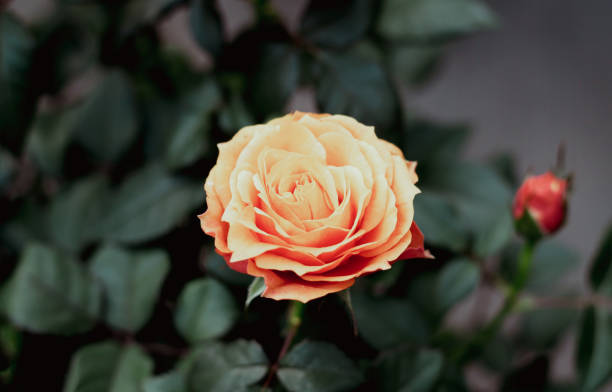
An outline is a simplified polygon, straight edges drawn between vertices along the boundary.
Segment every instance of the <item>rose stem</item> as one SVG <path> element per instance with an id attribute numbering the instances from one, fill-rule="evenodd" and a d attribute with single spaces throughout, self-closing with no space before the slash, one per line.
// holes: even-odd
<path id="1" fill-rule="evenodd" d="M 287 321 L 288 327 L 288 331 L 276 361 L 271 367 L 263 387 L 264 388 L 268 387 L 277 371 L 279 366 L 280 362 L 287 352 L 301 324 L 304 306 L 303 302 L 292 301 L 288 309 Z"/>
<path id="2" fill-rule="evenodd" d="M 470 341 L 465 344 L 456 352 L 454 356 L 457 361 L 461 362 L 475 349 L 482 348 L 497 332 L 502 325 L 504 320 L 515 308 L 520 293 L 526 284 L 530 269 L 535 243 L 531 241 L 527 241 L 521 250 L 517 262 L 517 271 L 513 282 L 509 289 L 506 298 L 502 307 L 493 319 Z"/>

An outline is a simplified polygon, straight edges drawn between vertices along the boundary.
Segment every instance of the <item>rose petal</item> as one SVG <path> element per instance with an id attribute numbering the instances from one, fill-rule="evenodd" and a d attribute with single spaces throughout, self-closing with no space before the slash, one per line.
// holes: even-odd
<path id="1" fill-rule="evenodd" d="M 266 288 L 262 296 L 277 300 L 294 300 L 306 303 L 311 300 L 321 297 L 328 294 L 344 290 L 354 284 L 354 280 L 349 280 L 342 282 L 307 282 L 302 280 L 298 277 L 291 273 L 280 273 L 269 270 L 261 269 L 256 266 L 254 262 L 249 262 L 247 266 L 247 271 L 250 275 L 264 277 Z"/>

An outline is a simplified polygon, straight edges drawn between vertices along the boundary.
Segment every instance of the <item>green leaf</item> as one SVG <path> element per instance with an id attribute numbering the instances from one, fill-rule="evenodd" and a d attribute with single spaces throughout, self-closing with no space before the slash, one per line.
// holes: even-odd
<path id="1" fill-rule="evenodd" d="M 417 351 L 406 351 L 385 357 L 380 366 L 381 392 L 424 392 L 432 390 L 439 378 L 442 372 L 443 362 L 443 357 L 440 352 L 426 349 L 422 349 Z"/>
<path id="2" fill-rule="evenodd" d="M 254 278 L 249 286 L 245 303 L 245 308 L 248 307 L 253 300 L 258 297 L 264 292 L 266 288 L 264 279 L 261 277 Z"/>
<path id="3" fill-rule="evenodd" d="M 113 71 L 107 75 L 97 88 L 80 109 L 75 125 L 75 136 L 84 147 L 97 159 L 106 162 L 112 162 L 119 158 L 126 150 L 134 139 L 138 130 L 138 119 L 131 87 L 128 78 L 119 71 Z"/>
<path id="4" fill-rule="evenodd" d="M 464 162 L 444 162 L 431 167 L 426 178 L 421 186 L 425 194 L 436 194 L 447 200 L 457 212 L 460 225 L 468 229 L 469 234 L 476 237 L 486 235 L 490 228 L 492 216 L 499 215 L 500 211 L 504 211 L 510 208 L 512 194 L 508 186 L 502 178 L 490 168 L 484 165 Z M 416 220 L 418 222 L 418 206 Z"/>
<path id="5" fill-rule="evenodd" d="M 170 138 L 166 153 L 167 166 L 174 169 L 189 165 L 204 154 L 207 148 L 208 130 L 210 126 L 210 114 L 220 101 L 220 93 L 215 83 L 208 82 L 182 100 L 182 105 L 179 111 L 179 121 L 176 128 Z"/>
<path id="6" fill-rule="evenodd" d="M 192 281 L 186 285 L 179 297 L 175 317 L 175 324 L 178 330 L 185 339 L 191 343 L 195 343 L 204 340 L 220 337 L 230 330 L 239 315 L 232 295 L 225 287 L 213 279 L 205 278 Z"/>
<path id="7" fill-rule="evenodd" d="M 389 60 L 389 64 L 391 71 L 395 77 L 405 85 L 418 85 L 427 81 L 433 74 L 440 59 L 442 50 L 437 46 L 405 46 L 396 47 L 391 53 Z"/>
<path id="8" fill-rule="evenodd" d="M 179 372 L 174 371 L 174 372 L 167 373 L 162 375 L 150 378 L 145 382 L 143 387 L 145 392 L 188 392 L 187 385 L 186 376 Z"/>
<path id="9" fill-rule="evenodd" d="M 447 248 L 456 252 L 460 252 L 466 248 L 468 239 L 466 230 L 455 208 L 444 198 L 433 193 L 425 192 L 416 197 L 414 202 L 415 212 L 415 221 L 423 232 L 427 243 L 436 246 Z"/>
<path id="10" fill-rule="evenodd" d="M 233 135 L 243 127 L 254 123 L 253 117 L 246 106 L 244 101 L 239 94 L 232 94 L 229 101 L 226 106 L 223 107 L 219 114 L 219 124 L 226 135 Z"/>
<path id="11" fill-rule="evenodd" d="M 130 252 L 115 246 L 108 245 L 99 249 L 92 257 L 90 268 L 92 273 L 101 283 L 106 295 L 108 303 L 105 318 L 110 325 L 131 332 L 135 332 L 141 329 L 150 317 L 157 299 L 164 279 L 170 268 L 169 256 L 163 250 L 151 250 L 135 252 Z"/>
<path id="12" fill-rule="evenodd" d="M 111 241 L 126 243 L 136 243 L 146 241 L 164 234 L 171 230 L 190 213 L 194 220 L 196 213 L 195 208 L 202 203 L 202 194 L 201 185 L 191 183 L 181 178 L 172 177 L 156 164 L 144 168 L 134 173 L 125 180 L 118 190 L 113 193 L 106 206 L 106 213 L 97 224 L 96 231 L 96 237 Z"/>
<path id="13" fill-rule="evenodd" d="M 419 162 L 419 175 L 422 180 L 426 180 L 427 172 L 423 173 L 421 164 L 436 164 L 439 162 L 456 161 L 465 145 L 469 135 L 469 130 L 465 125 L 459 124 L 440 124 L 420 119 L 410 119 L 406 121 L 405 134 L 405 139 L 402 148 L 407 159 L 414 160 Z M 435 172 L 430 175 L 438 174 Z"/>
<path id="14" fill-rule="evenodd" d="M 14 324 L 30 331 L 38 333 L 69 334 L 85 332 L 94 325 L 101 309 L 101 292 L 99 286 L 86 273 L 79 264 L 48 247 L 36 244 L 32 244 L 27 246 L 22 254 L 19 264 L 10 284 L 10 292 L 7 299 L 6 310 L 9 318 Z"/>
<path id="15" fill-rule="evenodd" d="M 31 89 L 31 75 L 33 55 L 35 48 L 35 40 L 31 33 L 17 19 L 7 12 L 1 12 L 0 17 L 0 130 L 0 144 L 15 154 L 21 152 L 21 145 L 25 136 L 24 129 L 35 109 L 35 101 Z"/>
<path id="16" fill-rule="evenodd" d="M 210 127 L 210 117 L 212 113 L 221 103 L 221 96 L 217 84 L 211 79 L 206 79 L 197 87 L 182 95 L 176 100 L 157 99 L 150 103 L 149 112 L 150 131 L 147 135 L 147 153 L 152 161 L 159 161 L 161 156 L 169 169 L 177 169 L 190 165 L 205 154 L 208 148 L 208 134 Z"/>
<path id="17" fill-rule="evenodd" d="M 79 118 L 81 106 L 77 106 L 58 113 L 44 113 L 37 116 L 32 124 L 26 144 L 26 150 L 29 156 L 31 156 L 41 170 L 45 173 L 56 175 L 61 174 L 63 164 L 64 154 L 74 131 L 76 122 Z"/>
<path id="18" fill-rule="evenodd" d="M 507 152 L 499 152 L 499 153 L 492 155 L 487 160 L 488 165 L 499 175 L 513 188 L 518 188 L 519 185 L 518 180 L 516 173 L 515 160 L 511 153 Z"/>
<path id="19" fill-rule="evenodd" d="M 214 55 L 218 55 L 223 43 L 223 33 L 221 19 L 215 7 L 214 1 L 206 0 L 196 0 L 192 6 L 190 14 L 190 23 L 194 38 L 203 49 Z"/>
<path id="20" fill-rule="evenodd" d="M 93 234 L 91 230 L 92 222 L 98 222 L 104 212 L 103 207 L 108 190 L 108 181 L 102 176 L 92 176 L 81 180 L 53 198 L 49 208 L 46 223 L 46 230 L 51 240 L 59 247 L 65 250 L 76 253 L 89 242 Z"/>
<path id="21" fill-rule="evenodd" d="M 427 339 L 427 324 L 414 306 L 405 300 L 386 298 L 373 299 L 366 296 L 355 293 L 352 299 L 359 332 L 363 339 L 375 348 L 382 349 L 408 342 L 416 342 L 420 343 Z"/>
<path id="22" fill-rule="evenodd" d="M 281 361 L 278 373 L 278 377 L 283 386 L 291 392 L 328 392 L 352 390 L 364 381 L 363 375 L 346 355 L 333 345 L 323 342 L 305 341 L 292 348 L 289 352 Z"/>
<path id="23" fill-rule="evenodd" d="M 192 350 L 182 357 L 171 371 L 154 377 L 151 377 L 143 384 L 144 392 L 192 392 L 188 387 L 188 381 L 189 373 L 192 369 L 196 358 L 198 354 L 197 350 Z"/>
<path id="24" fill-rule="evenodd" d="M 441 312 L 445 312 L 464 298 L 475 289 L 478 284 L 480 276 L 478 268 L 474 263 L 467 259 L 462 258 L 449 261 L 440 272 L 437 279 L 435 292 L 436 294 L 436 300 Z"/>
<path id="25" fill-rule="evenodd" d="M 509 187 L 499 175 L 487 166 L 475 163 L 461 162 L 439 164 L 433 171 L 432 175 L 427 178 L 426 188 L 444 196 L 455 205 L 462 217 L 462 221 L 475 232 L 485 229 L 491 215 L 497 213 L 502 209 L 510 208 L 512 194 Z"/>
<path id="26" fill-rule="evenodd" d="M 506 371 L 512 367 L 512 363 L 514 358 L 516 349 L 520 349 L 515 342 L 511 342 L 510 340 L 503 336 L 498 335 L 490 340 L 484 349 L 482 355 L 483 364 L 492 370 L 502 373 Z"/>
<path id="27" fill-rule="evenodd" d="M 373 60 L 347 53 L 322 52 L 319 59 L 323 68 L 323 73 L 317 84 L 317 100 L 324 112 L 335 114 L 344 114 L 353 117 L 362 123 L 388 128 L 391 124 L 394 118 L 396 102 L 392 87 L 380 64 Z"/>
<path id="28" fill-rule="evenodd" d="M 109 392 L 142 391 L 144 380 L 152 374 L 154 364 L 138 346 L 127 346 L 123 348 L 114 342 L 104 342 L 87 346 L 76 352 L 72 359 L 63 392 Z"/>
<path id="29" fill-rule="evenodd" d="M 477 232 L 476 235 L 474 247 L 474 252 L 480 257 L 485 257 L 490 256 L 496 253 L 506 245 L 511 238 L 514 231 L 514 222 L 509 208 L 500 210 L 497 214 L 491 215 L 487 222 L 484 224 L 483 229 Z"/>
<path id="30" fill-rule="evenodd" d="M 577 317 L 577 312 L 573 309 L 552 308 L 546 309 L 538 309 L 528 312 L 523 315 L 520 336 L 520 340 L 530 347 L 545 349 L 553 347 L 564 332 L 573 325 Z"/>
<path id="31" fill-rule="evenodd" d="M 478 0 L 384 0 L 377 24 L 378 33 L 388 39 L 401 39 L 424 40 L 443 38 L 495 27 L 498 22 L 485 3 Z"/>
<path id="32" fill-rule="evenodd" d="M 220 280 L 231 285 L 248 286 L 253 280 L 251 276 L 246 274 L 240 273 L 231 269 L 227 264 L 223 257 L 216 253 L 212 248 L 206 251 L 204 262 L 204 266 L 207 273 Z"/>
<path id="33" fill-rule="evenodd" d="M 194 353 L 194 362 L 188 378 L 189 390 L 195 392 L 232 392 L 245 391 L 247 387 L 261 380 L 268 370 L 268 361 L 263 350 L 255 341 L 239 340 L 226 344 L 215 342 L 205 344 Z"/>
<path id="34" fill-rule="evenodd" d="M 581 391 L 595 391 L 608 380 L 612 375 L 612 316 L 607 310 L 599 310 L 592 307 L 585 311 L 583 317 L 579 334 L 577 358 L 577 364 L 580 377 Z"/>
<path id="35" fill-rule="evenodd" d="M 420 273 L 416 276 L 408 283 L 407 292 L 407 300 L 416 307 L 421 314 L 429 320 L 433 320 L 434 324 L 438 322 L 442 315 L 439 314 L 439 306 L 432 306 L 432 304 L 437 302 L 436 297 L 436 291 L 438 276 L 438 274 L 432 271 Z"/>
<path id="36" fill-rule="evenodd" d="M 601 242 L 598 250 L 593 260 L 589 276 L 592 287 L 597 291 L 605 295 L 612 296 L 612 268 L 610 268 L 612 265 L 612 223 L 608 228 Z"/>
<path id="37" fill-rule="evenodd" d="M 309 5 L 302 20 L 300 31 L 302 35 L 305 39 L 318 46 L 337 48 L 345 47 L 356 41 L 363 36 L 368 29 L 371 22 L 371 17 L 373 9 L 373 2 L 369 0 L 344 0 L 338 1 L 318 0 L 312 0 Z"/>
<path id="38" fill-rule="evenodd" d="M 286 102 L 297 86 L 300 74 L 300 58 L 299 53 L 296 48 L 283 44 L 270 44 L 263 49 L 259 66 L 254 78 L 251 92 L 252 94 L 252 103 L 259 114 L 265 117 L 284 112 Z"/>

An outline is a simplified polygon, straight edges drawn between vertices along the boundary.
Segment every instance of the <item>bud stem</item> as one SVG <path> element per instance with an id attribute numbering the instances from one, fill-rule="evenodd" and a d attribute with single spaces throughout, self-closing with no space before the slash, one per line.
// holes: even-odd
<path id="1" fill-rule="evenodd" d="M 495 336 L 503 324 L 504 320 L 515 308 L 520 294 L 527 282 L 531 266 L 533 252 L 536 242 L 534 241 L 527 241 L 521 250 L 517 260 L 517 269 L 515 277 L 506 295 L 506 298 L 502 307 L 491 321 L 470 341 L 459 349 L 455 354 L 455 358 L 460 362 L 464 360 L 475 351 L 479 351 Z"/>

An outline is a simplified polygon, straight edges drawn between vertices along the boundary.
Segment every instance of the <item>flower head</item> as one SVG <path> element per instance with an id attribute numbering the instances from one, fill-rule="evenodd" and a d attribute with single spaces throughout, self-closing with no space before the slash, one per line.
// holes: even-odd
<path id="1" fill-rule="evenodd" d="M 541 175 L 527 177 L 517 192 L 513 204 L 513 214 L 520 232 L 529 237 L 537 237 L 554 233 L 562 226 L 565 220 L 567 199 L 568 183 L 567 179 L 560 178 L 556 176 L 551 172 L 547 172 Z"/>
<path id="2" fill-rule="evenodd" d="M 219 145 L 219 156 L 205 183 L 208 210 L 199 216 L 204 232 L 214 237 L 216 250 L 234 270 L 265 279 L 266 289 L 263 296 L 275 299 L 290 299 L 304 302 L 350 287 L 358 277 L 380 270 L 387 270 L 398 259 L 430 256 L 423 246 L 423 235 L 414 222 L 413 198 L 420 192 L 416 185 L 415 162 L 406 161 L 397 147 L 377 137 L 373 127 L 366 126 L 347 116 L 296 112 L 266 123 L 243 128 L 229 141 Z"/>

